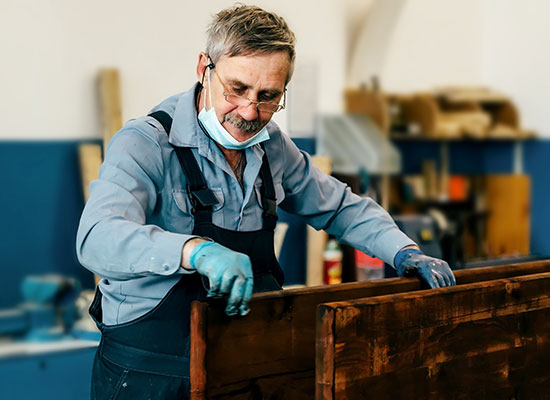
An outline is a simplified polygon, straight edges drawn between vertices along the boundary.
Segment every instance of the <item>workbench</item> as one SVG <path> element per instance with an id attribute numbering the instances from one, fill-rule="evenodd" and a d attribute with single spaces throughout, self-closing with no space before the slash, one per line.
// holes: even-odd
<path id="1" fill-rule="evenodd" d="M 6 341 L 0 342 L 0 399 L 46 399 L 65 400 L 88 399 L 90 395 L 92 364 L 98 344 L 98 341 L 82 340 L 61 340 L 50 342 L 18 342 Z"/>

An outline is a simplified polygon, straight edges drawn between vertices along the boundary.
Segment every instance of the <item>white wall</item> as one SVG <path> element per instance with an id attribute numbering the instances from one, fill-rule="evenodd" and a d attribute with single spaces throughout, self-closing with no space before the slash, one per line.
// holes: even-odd
<path id="1" fill-rule="evenodd" d="M 213 14 L 222 9 L 232 5 L 233 1 L 208 0 L 204 2 L 177 0 L 138 1 L 134 0 L 96 0 L 92 2 L 69 0 L 1 0 L 0 5 L 0 52 L 2 59 L 0 78 L 0 107 L 3 121 L 0 139 L 14 139 L 89 138 L 100 137 L 101 131 L 95 77 L 101 66 L 114 66 L 120 68 L 122 91 L 124 120 L 142 115 L 153 106 L 169 95 L 186 90 L 195 82 L 195 70 L 198 54 L 205 42 L 205 29 Z M 298 59 L 318 64 L 319 95 L 318 108 L 323 111 L 340 111 L 344 72 L 344 35 L 342 9 L 337 2 L 329 0 L 307 1 L 280 0 L 275 2 L 265 0 L 254 3 L 281 14 L 289 23 L 298 38 L 297 49 Z M 276 119 L 284 127 L 286 123 L 284 111 Z"/>
<path id="2" fill-rule="evenodd" d="M 520 107 L 522 119 L 522 125 L 527 128 L 536 130 L 541 136 L 550 137 L 550 120 L 547 113 L 550 107 L 550 24 L 548 20 L 550 13 L 550 1 L 544 0 L 486 0 L 487 4 L 485 12 L 485 35 L 483 81 L 492 87 L 498 88 L 511 96 Z"/>
<path id="3" fill-rule="evenodd" d="M 353 86 L 369 81 L 372 75 L 379 75 L 384 90 L 405 92 L 428 89 L 444 85 L 484 85 L 509 95 L 520 109 L 523 128 L 536 130 L 540 136 L 550 137 L 550 127 L 544 112 L 550 103 L 550 80 L 547 75 L 550 70 L 550 25 L 547 20 L 550 13 L 550 0 L 377 0 L 371 8 L 359 37 L 347 79 L 347 84 Z"/>
<path id="4" fill-rule="evenodd" d="M 420 90 L 449 83 L 462 84 L 478 84 L 481 76 L 483 8 L 483 0 L 442 1 L 438 0 L 379 0 L 372 6 L 358 41 L 348 79 L 348 85 L 355 86 L 362 82 L 369 82 L 371 75 L 378 75 L 384 88 L 391 91 L 405 91 Z"/>
<path id="5" fill-rule="evenodd" d="M 546 21 L 550 11 L 550 0 L 303 0 L 249 1 L 284 15 L 297 36 L 297 65 L 317 66 L 317 109 L 326 112 L 342 111 L 342 91 L 345 86 L 368 81 L 373 74 L 379 75 L 384 89 L 395 91 L 421 90 L 446 84 L 487 85 L 511 95 L 521 111 L 524 126 L 550 138 L 550 130 L 544 113 L 550 98 L 550 80 L 547 76 L 550 66 L 550 25 Z M 194 71 L 198 52 L 203 49 L 206 26 L 214 12 L 231 5 L 233 1 L 212 0 L 205 2 L 178 0 L 159 0 L 155 2 L 140 0 L 98 0 L 91 2 L 68 0 L 1 0 L 0 5 L 0 53 L 2 58 L 0 78 L 0 107 L 3 121 L 0 139 L 50 138 L 91 138 L 100 136 L 99 110 L 94 78 L 100 66 L 117 66 L 122 76 L 123 116 L 124 120 L 142 115 L 165 97 L 190 87 L 195 80 Z M 284 129 L 287 125 L 285 111 L 275 117 Z M 356 39 L 347 37 L 355 30 L 361 33 Z M 362 29 L 357 29 L 360 18 L 366 18 Z M 350 46 L 356 47 L 350 55 Z"/>

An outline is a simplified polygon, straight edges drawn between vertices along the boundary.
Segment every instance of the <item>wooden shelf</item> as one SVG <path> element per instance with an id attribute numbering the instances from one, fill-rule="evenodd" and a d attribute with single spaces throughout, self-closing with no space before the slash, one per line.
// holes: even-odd
<path id="1" fill-rule="evenodd" d="M 537 139 L 537 136 L 534 134 L 529 135 L 520 137 L 489 137 L 485 138 L 467 137 L 463 137 L 459 138 L 455 137 L 434 137 L 422 135 L 415 135 L 396 133 L 390 133 L 389 139 L 394 140 L 424 141 L 429 142 L 461 142 L 465 141 L 478 142 L 496 142 L 503 141 L 507 142 L 522 141 Z"/>

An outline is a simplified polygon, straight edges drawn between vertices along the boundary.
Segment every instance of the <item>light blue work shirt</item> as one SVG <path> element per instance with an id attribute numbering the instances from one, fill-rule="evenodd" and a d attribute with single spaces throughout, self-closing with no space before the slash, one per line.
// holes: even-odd
<path id="1" fill-rule="evenodd" d="M 196 84 L 190 91 L 170 97 L 152 110 L 165 110 L 174 118 L 169 139 L 159 122 L 150 117 L 142 117 L 128 122 L 111 140 L 97 179 L 90 184 L 90 197 L 84 209 L 78 230 L 76 247 L 79 260 L 83 266 L 103 278 L 99 284 L 102 294 L 103 322 L 109 325 L 130 321 L 144 314 L 156 306 L 183 274 L 192 273 L 180 267 L 183 246 L 192 237 L 193 219 L 186 189 L 187 182 L 172 145 L 191 147 L 208 185 L 219 201 L 213 209 L 212 220 L 215 225 L 235 231 L 254 231 L 262 228 L 262 211 L 259 172 L 264 152 L 259 144 L 245 150 L 247 161 L 243 176 L 244 192 L 218 146 L 203 133 L 198 124 L 194 98 L 200 87 Z M 399 230 L 387 212 L 371 199 L 357 196 L 346 185 L 314 168 L 309 155 L 299 150 L 287 135 L 283 134 L 273 121 L 267 125 L 270 138 L 264 143 L 271 168 L 278 206 L 286 211 L 298 215 L 316 229 L 323 229 L 339 240 L 392 265 L 397 251 L 414 242 Z"/>

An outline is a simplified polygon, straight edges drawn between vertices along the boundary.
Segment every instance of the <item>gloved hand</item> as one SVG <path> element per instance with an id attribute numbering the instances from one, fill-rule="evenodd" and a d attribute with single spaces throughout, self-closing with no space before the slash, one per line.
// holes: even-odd
<path id="1" fill-rule="evenodd" d="M 190 256 L 190 266 L 202 275 L 210 279 L 210 289 L 207 295 L 209 297 L 216 297 L 225 295 L 229 295 L 225 311 L 227 315 L 233 316 L 238 314 L 242 315 L 246 315 L 249 311 L 248 303 L 252 295 L 253 289 L 253 278 L 252 267 L 250 259 L 247 255 L 233 251 L 215 242 L 209 241 L 205 241 L 198 244 L 193 250 Z"/>
<path id="2" fill-rule="evenodd" d="M 395 267 L 399 276 L 409 277 L 418 274 L 432 288 L 436 288 L 456 285 L 455 278 L 449 266 L 445 261 L 425 255 L 420 250 L 413 248 L 410 248 L 399 251 L 395 257 L 394 262 Z"/>

